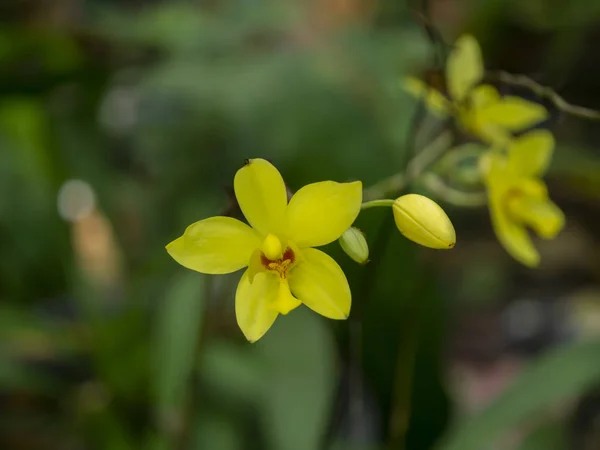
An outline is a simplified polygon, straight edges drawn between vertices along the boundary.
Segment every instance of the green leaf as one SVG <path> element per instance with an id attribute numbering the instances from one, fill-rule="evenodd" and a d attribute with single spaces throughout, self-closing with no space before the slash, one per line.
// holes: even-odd
<path id="1" fill-rule="evenodd" d="M 200 378 L 203 386 L 210 392 L 219 397 L 222 401 L 227 400 L 237 403 L 259 401 L 264 378 L 265 369 L 257 355 L 247 347 L 241 347 L 225 341 L 210 341 L 203 350 L 200 366 Z"/>
<path id="2" fill-rule="evenodd" d="M 154 359 L 156 372 L 154 380 L 154 388 L 155 402 L 159 419 L 167 425 L 177 418 L 186 397 L 186 385 L 190 378 L 194 364 L 194 359 L 204 311 L 204 304 L 205 277 L 201 276 L 196 273 L 189 272 L 175 280 L 168 291 L 157 315 L 155 351 Z"/>
<path id="3" fill-rule="evenodd" d="M 199 449 L 239 450 L 247 447 L 241 434 L 236 428 L 231 417 L 226 417 L 215 415 L 204 415 L 199 418 L 196 423 L 194 429 L 194 436 L 191 438 L 194 443 L 192 448 Z"/>
<path id="4" fill-rule="evenodd" d="M 333 340 L 324 319 L 303 306 L 286 316 L 280 316 L 271 330 L 259 341 L 255 344 L 256 350 L 264 360 L 268 368 L 263 385 L 262 417 L 264 429 L 268 430 L 269 448 L 274 449 L 299 450 L 315 450 L 319 448 L 319 444 L 330 413 L 332 397 L 334 393 L 336 372 L 335 367 L 336 356 Z"/>
<path id="5" fill-rule="evenodd" d="M 553 350 L 536 361 L 518 378 L 510 388 L 487 408 L 477 415 L 458 422 L 438 448 L 440 450 L 480 450 L 501 435 L 547 409 L 558 402 L 580 395 L 600 379 L 600 339 L 586 342 L 579 342 Z"/>
<path id="6" fill-rule="evenodd" d="M 519 450 L 567 450 L 569 447 L 566 427 L 562 423 L 548 422 L 534 429 L 525 439 L 519 448 Z"/>
<path id="7" fill-rule="evenodd" d="M 61 384 L 56 380 L 40 372 L 26 363 L 6 355 L 0 351 L 0 389 L 8 392 L 20 390 L 25 390 L 31 393 L 47 394 L 56 392 L 61 389 Z"/>

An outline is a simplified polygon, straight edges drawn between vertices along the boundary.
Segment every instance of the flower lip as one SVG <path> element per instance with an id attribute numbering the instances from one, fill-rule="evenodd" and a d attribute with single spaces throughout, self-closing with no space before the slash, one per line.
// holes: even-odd
<path id="1" fill-rule="evenodd" d="M 287 247 L 283 253 L 282 257 L 274 260 L 269 258 L 262 252 L 260 256 L 261 262 L 267 271 L 277 274 L 283 280 L 287 278 L 287 272 L 289 271 L 296 261 L 296 256 L 291 248 Z"/>
<path id="2" fill-rule="evenodd" d="M 506 209 L 509 210 L 509 205 L 511 202 L 524 196 L 524 193 L 519 189 L 515 187 L 511 187 L 511 188 L 506 190 L 503 196 L 503 201 Z"/>
<path id="3" fill-rule="evenodd" d="M 548 199 L 529 196 L 515 188 L 508 191 L 504 200 L 505 206 L 512 220 L 522 225 L 531 227 L 539 236 L 546 239 L 553 239 L 563 227 L 564 221 L 564 216 L 558 207 Z"/>

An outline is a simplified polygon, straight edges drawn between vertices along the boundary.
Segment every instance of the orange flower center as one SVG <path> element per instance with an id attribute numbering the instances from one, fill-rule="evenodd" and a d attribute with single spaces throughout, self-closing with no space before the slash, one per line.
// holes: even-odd
<path id="1" fill-rule="evenodd" d="M 282 257 L 278 259 L 273 260 L 268 258 L 264 253 L 261 253 L 261 262 L 266 270 L 279 275 L 282 280 L 287 278 L 287 272 L 292 265 L 295 261 L 295 256 L 293 250 L 288 246 L 283 253 Z"/>

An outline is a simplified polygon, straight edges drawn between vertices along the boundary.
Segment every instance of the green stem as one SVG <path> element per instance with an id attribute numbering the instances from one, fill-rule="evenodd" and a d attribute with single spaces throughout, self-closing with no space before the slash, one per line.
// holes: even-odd
<path id="1" fill-rule="evenodd" d="M 392 207 L 394 203 L 394 200 L 388 199 L 382 199 L 378 200 L 374 200 L 368 201 L 362 204 L 361 206 L 361 210 L 363 210 L 375 207 Z"/>
<path id="2" fill-rule="evenodd" d="M 415 156 L 408 164 L 405 172 L 395 174 L 390 177 L 385 179 L 366 189 L 363 193 L 363 198 L 366 204 L 373 200 L 384 198 L 388 194 L 401 191 L 407 185 L 416 178 L 431 164 L 439 158 L 444 151 L 446 151 L 452 142 L 452 133 L 449 131 L 445 131 L 436 138 Z"/>
<path id="3" fill-rule="evenodd" d="M 424 185 L 439 198 L 454 205 L 464 207 L 480 207 L 487 204 L 487 197 L 485 192 L 466 192 L 460 191 L 449 186 L 439 177 L 432 173 L 428 173 L 423 178 Z"/>
<path id="4" fill-rule="evenodd" d="M 400 450 L 405 448 L 406 442 L 406 437 L 410 426 L 411 404 L 411 398 L 416 356 L 419 341 L 418 337 L 420 325 L 420 308 L 417 304 L 414 320 L 409 320 L 406 327 L 402 330 L 397 356 L 395 371 L 396 378 L 393 389 L 393 402 L 389 422 L 389 439 L 391 448 Z"/>

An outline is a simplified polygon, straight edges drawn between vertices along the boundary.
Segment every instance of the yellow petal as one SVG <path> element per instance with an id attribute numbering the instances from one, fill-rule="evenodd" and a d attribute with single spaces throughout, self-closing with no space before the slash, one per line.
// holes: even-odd
<path id="1" fill-rule="evenodd" d="M 480 109 L 477 112 L 478 119 L 482 122 L 498 125 L 509 131 L 518 132 L 529 128 L 548 118 L 548 111 L 542 106 L 515 96 L 504 96 L 496 103 Z"/>
<path id="2" fill-rule="evenodd" d="M 461 120 L 466 131 L 485 142 L 490 144 L 494 147 L 501 148 L 505 148 L 510 142 L 512 135 L 509 131 L 499 125 L 490 122 L 480 116 L 478 116 L 476 111 L 471 111 L 465 119 L 464 115 Z"/>
<path id="3" fill-rule="evenodd" d="M 248 265 L 248 269 L 246 272 L 248 276 L 250 283 L 252 283 L 256 274 L 267 271 L 262 262 L 262 252 L 260 249 L 256 249 L 252 254 L 249 261 Z"/>
<path id="4" fill-rule="evenodd" d="M 545 201 L 548 197 L 548 191 L 544 182 L 540 178 L 528 177 L 530 178 L 520 177 L 516 177 L 514 178 L 510 178 L 508 182 L 505 179 L 504 184 L 510 188 L 513 192 L 520 191 L 525 196 L 536 199 L 540 201 Z"/>
<path id="5" fill-rule="evenodd" d="M 347 280 L 342 270 L 336 262 L 329 256 L 317 249 L 302 249 L 303 260 L 291 271 L 289 281 L 292 293 L 307 306 L 319 314 L 332 319 L 346 319 L 349 315 L 351 304 L 351 294 Z"/>
<path id="6" fill-rule="evenodd" d="M 490 85 L 480 85 L 473 88 L 466 104 L 458 109 L 459 115 L 459 122 L 465 130 L 478 138 L 488 143 L 497 144 L 503 147 L 511 139 L 512 135 L 498 125 L 488 121 L 487 118 L 481 115 L 480 111 L 498 102 L 500 98 L 500 96 L 496 88 Z"/>
<path id="7" fill-rule="evenodd" d="M 451 98 L 457 102 L 461 102 L 465 98 L 467 94 L 483 77 L 484 70 L 480 47 L 476 39 L 470 35 L 462 35 L 456 42 L 453 50 L 449 56 L 446 67 L 446 73 L 448 88 Z"/>
<path id="8" fill-rule="evenodd" d="M 413 77 L 407 77 L 402 80 L 402 87 L 405 91 L 419 99 L 424 98 L 427 107 L 434 113 L 442 115 L 448 115 L 450 108 L 450 102 L 442 93 L 432 88 L 422 81 Z"/>
<path id="9" fill-rule="evenodd" d="M 492 223 L 495 233 L 500 242 L 510 255 L 518 261 L 527 266 L 532 267 L 539 265 L 540 255 L 534 246 L 525 226 L 515 221 L 509 216 L 508 211 L 504 209 L 504 203 L 502 195 L 497 195 L 491 192 L 489 204 Z"/>
<path id="10" fill-rule="evenodd" d="M 540 237 L 547 239 L 553 239 L 560 232 L 564 225 L 565 220 L 564 215 L 558 206 L 547 198 L 537 198 L 529 196 L 520 196 L 509 200 L 507 206 L 512 216 L 516 218 L 523 223 L 528 225 L 533 228 Z"/>
<path id="11" fill-rule="evenodd" d="M 251 159 L 235 174 L 234 185 L 235 194 L 243 214 L 251 225 L 260 232 L 264 234 L 273 233 L 277 234 L 281 232 L 287 203 L 287 191 L 283 180 L 278 170 L 270 163 L 263 159 Z"/>
<path id="12" fill-rule="evenodd" d="M 362 201 L 362 183 L 358 181 L 350 183 L 338 183 L 331 180 L 307 185 L 297 191 L 290 201 L 287 211 L 288 228 L 287 232 L 289 239 L 295 242 L 300 248 L 321 246 L 337 240 L 352 224 L 359 214 Z"/>
<path id="13" fill-rule="evenodd" d="M 278 312 L 271 306 L 276 300 L 279 294 L 279 288 L 280 280 L 278 276 L 266 272 L 262 272 L 255 274 L 253 282 L 249 281 L 248 270 L 243 275 L 237 287 L 235 299 L 235 307 L 237 322 L 240 328 L 248 341 L 254 342 L 261 338 L 268 330 L 272 325 L 278 316 Z"/>
<path id="14" fill-rule="evenodd" d="M 551 161 L 554 144 L 554 139 L 552 133 L 546 130 L 533 130 L 520 137 L 513 140 L 509 148 L 509 154 L 508 159 L 509 169 L 516 173 L 528 176 L 541 176 L 547 169 Z"/>
<path id="15" fill-rule="evenodd" d="M 261 241 L 257 233 L 241 221 L 228 217 L 213 217 L 195 223 L 189 226 L 183 235 L 166 246 L 168 253 L 180 264 L 190 269 L 207 274 L 223 274 L 233 272 L 247 266 L 254 250 L 260 247 Z"/>
<path id="16" fill-rule="evenodd" d="M 542 204 L 538 204 L 534 209 L 536 218 L 536 222 L 532 225 L 538 235 L 544 239 L 554 239 L 563 228 L 565 223 L 565 217 L 563 212 L 556 204 L 551 201 L 548 201 Z"/>
<path id="17" fill-rule="evenodd" d="M 474 87 L 469 98 L 471 105 L 472 109 L 480 109 L 489 106 L 498 102 L 500 98 L 500 95 L 498 91 L 495 87 L 490 85 L 485 84 Z"/>
<path id="18" fill-rule="evenodd" d="M 410 240 L 426 247 L 437 249 L 448 249 L 453 248 L 456 242 L 456 236 L 454 228 L 449 218 L 440 206 L 432 200 L 424 196 L 416 194 L 407 194 L 395 200 L 393 206 L 393 213 L 396 224 L 401 233 Z"/>
<path id="19" fill-rule="evenodd" d="M 279 292 L 275 302 L 270 305 L 270 307 L 279 313 L 285 315 L 300 305 L 301 301 L 294 297 L 291 292 L 287 279 L 282 279 L 284 280 L 280 280 L 279 288 Z"/>

